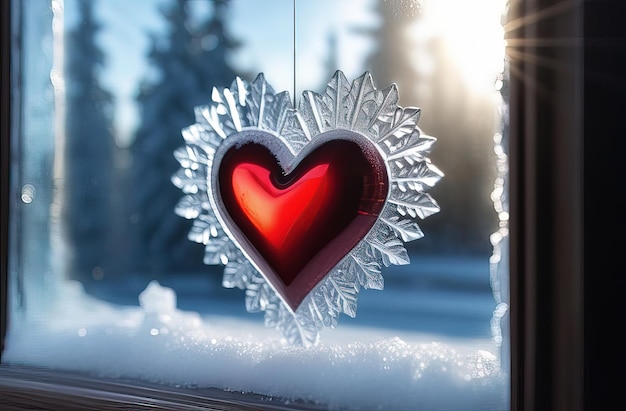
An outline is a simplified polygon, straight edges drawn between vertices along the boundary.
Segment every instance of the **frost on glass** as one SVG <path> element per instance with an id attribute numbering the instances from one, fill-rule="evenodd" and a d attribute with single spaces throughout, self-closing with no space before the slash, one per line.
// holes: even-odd
<path id="1" fill-rule="evenodd" d="M 508 132 L 509 128 L 508 117 L 508 71 L 506 67 L 496 84 L 502 97 L 499 109 L 499 116 L 501 120 L 500 129 L 494 136 L 494 149 L 496 156 L 496 166 L 497 172 L 493 191 L 491 195 L 495 210 L 498 216 L 498 230 L 491 235 L 490 239 L 493 246 L 493 253 L 490 259 L 490 280 L 496 306 L 493 312 L 491 323 L 492 338 L 497 346 L 501 347 L 502 358 L 508 358 L 510 354 L 508 345 L 509 339 L 509 255 L 509 209 L 508 194 L 509 190 L 508 181 Z M 506 369 L 509 365 L 503 364 Z"/>
<path id="2" fill-rule="evenodd" d="M 357 309 L 357 296 L 360 288 L 383 289 L 382 266 L 410 264 L 409 257 L 403 242 L 417 239 L 424 236 L 415 219 L 427 217 L 439 211 L 439 206 L 426 191 L 433 187 L 444 174 L 427 158 L 436 139 L 421 132 L 417 125 L 420 115 L 419 108 L 403 108 L 398 106 L 398 91 L 395 85 L 377 91 L 369 72 L 350 82 L 341 71 L 337 71 L 329 82 L 323 94 L 305 90 L 297 110 L 293 110 L 288 92 L 276 93 L 261 73 L 252 84 L 237 77 L 230 88 L 214 89 L 210 104 L 196 108 L 196 123 L 182 132 L 186 145 L 176 151 L 175 155 L 183 168 L 171 179 L 185 194 L 176 208 L 178 215 L 195 220 L 189 238 L 205 245 L 205 264 L 225 264 L 224 286 L 245 289 L 246 309 L 250 312 L 265 311 L 265 325 L 280 330 L 290 343 L 309 346 L 318 342 L 320 330 L 325 327 L 334 328 L 341 313 L 355 318 Z M 229 136 L 250 128 L 273 132 L 295 157 L 306 144 L 315 144 L 323 133 L 339 129 L 355 131 L 375 144 L 386 164 L 389 181 L 389 189 L 381 215 L 367 234 L 329 273 L 306 297 L 294 312 L 250 259 L 221 219 L 219 213 L 224 205 L 216 200 L 211 175 L 216 173 L 214 160 L 219 147 Z"/>

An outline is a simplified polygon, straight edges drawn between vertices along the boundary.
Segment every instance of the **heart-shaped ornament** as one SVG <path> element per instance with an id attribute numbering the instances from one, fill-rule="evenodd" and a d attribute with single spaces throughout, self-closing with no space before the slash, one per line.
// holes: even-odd
<path id="1" fill-rule="evenodd" d="M 264 131 L 249 130 L 232 135 L 218 150 L 214 159 L 215 176 L 211 183 L 217 189 L 212 191 L 217 212 L 234 239 L 255 266 L 273 286 L 276 291 L 294 312 L 309 293 L 368 233 L 376 221 L 384 205 L 388 191 L 387 171 L 384 162 L 374 146 L 363 135 L 347 130 L 332 130 L 319 135 L 315 144 L 306 145 L 296 159 L 286 148 L 275 153 L 264 143 L 276 137 Z"/>
<path id="2" fill-rule="evenodd" d="M 230 88 L 214 89 L 210 104 L 196 108 L 196 123 L 184 129 L 182 134 L 186 144 L 174 152 L 182 168 L 171 179 L 185 194 L 176 208 L 177 214 L 195 221 L 188 238 L 205 245 L 205 264 L 225 264 L 223 286 L 245 289 L 247 311 L 264 311 L 266 326 L 278 328 L 291 344 L 315 345 L 322 327 L 335 327 L 339 314 L 356 315 L 357 296 L 361 288 L 383 289 L 382 267 L 392 264 L 409 264 L 409 258 L 403 243 L 424 236 L 415 220 L 439 212 L 439 207 L 427 192 L 443 175 L 427 157 L 436 140 L 421 133 L 417 125 L 420 109 L 398 107 L 398 89 L 393 85 L 383 90 L 375 89 L 370 73 L 365 73 L 351 83 L 338 70 L 322 95 L 306 90 L 297 109 L 293 109 L 288 92 L 275 93 L 261 73 L 252 84 L 237 77 Z"/>

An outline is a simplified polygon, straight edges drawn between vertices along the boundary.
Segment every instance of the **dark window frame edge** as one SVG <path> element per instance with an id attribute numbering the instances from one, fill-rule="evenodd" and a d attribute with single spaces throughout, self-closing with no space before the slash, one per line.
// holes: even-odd
<path id="1" fill-rule="evenodd" d="M 10 191 L 9 187 L 10 175 L 10 137 L 11 95 L 10 87 L 11 77 L 11 1 L 1 1 L 0 6 L 0 107 L 0 239 L 0 361 L 1 361 L 8 321 L 7 305 L 8 293 L 8 261 L 9 239 L 9 201 Z"/>
<path id="2" fill-rule="evenodd" d="M 511 67 L 510 102 L 510 142 L 511 146 L 510 169 L 511 258 L 510 265 L 511 287 L 511 407 L 512 411 L 561 410 L 582 411 L 584 378 L 583 361 L 583 251 L 582 216 L 583 190 L 582 178 L 583 156 L 583 47 L 582 1 L 511 0 L 509 21 L 528 21 L 507 34 L 510 38 L 523 39 L 515 54 L 508 54 Z M 532 43 L 534 39 L 575 40 L 570 46 L 540 47 Z M 554 67 L 540 65 L 541 60 L 559 63 Z M 550 15 L 546 10 L 555 10 L 550 17 L 533 20 L 533 16 Z M 535 61 L 514 56 L 536 56 Z"/>

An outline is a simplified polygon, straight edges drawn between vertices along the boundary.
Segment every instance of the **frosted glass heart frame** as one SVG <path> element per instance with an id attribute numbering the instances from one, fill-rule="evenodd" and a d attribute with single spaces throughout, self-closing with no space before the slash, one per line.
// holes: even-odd
<path id="1" fill-rule="evenodd" d="M 409 264 L 409 257 L 403 243 L 424 237 L 415 219 L 425 218 L 439 211 L 439 206 L 427 192 L 444 174 L 427 158 L 437 139 L 423 134 L 417 125 L 420 114 L 419 108 L 398 106 L 398 90 L 394 84 L 380 91 L 374 87 L 371 75 L 367 72 L 350 83 L 341 71 L 337 71 L 328 83 L 324 95 L 305 90 L 297 109 L 293 108 L 288 92 L 275 93 L 260 73 L 252 84 L 236 77 L 230 88 L 214 88 L 210 103 L 196 108 L 196 123 L 182 130 L 185 145 L 173 152 L 181 167 L 171 180 L 185 194 L 175 209 L 176 213 L 194 222 L 188 239 L 205 245 L 205 264 L 224 264 L 223 286 L 244 289 L 246 309 L 250 312 L 265 311 L 265 326 L 279 329 L 289 344 L 308 346 L 319 342 L 319 331 L 325 327 L 335 328 L 339 314 L 356 315 L 357 299 L 360 288 L 383 290 L 382 266 Z M 297 158 L 305 146 L 322 144 L 324 133 L 335 130 L 345 130 L 374 147 L 385 163 L 389 187 L 386 203 L 368 234 L 311 290 L 294 311 L 281 297 L 257 265 L 253 264 L 237 236 L 229 229 L 219 208 L 223 205 L 213 193 L 216 158 L 224 149 L 221 145 L 231 145 L 245 130 L 260 130 L 264 144 L 276 146 L 279 159 Z"/>

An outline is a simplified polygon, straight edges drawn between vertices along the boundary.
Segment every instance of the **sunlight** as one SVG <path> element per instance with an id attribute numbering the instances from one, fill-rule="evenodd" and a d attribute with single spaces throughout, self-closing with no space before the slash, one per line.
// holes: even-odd
<path id="1" fill-rule="evenodd" d="M 422 7 L 423 11 L 420 18 L 411 26 L 409 35 L 413 37 L 425 37 L 426 40 L 437 41 L 437 45 L 445 48 L 450 62 L 459 68 L 461 75 L 466 87 L 470 90 L 477 93 L 490 92 L 494 90 L 494 85 L 497 75 L 503 70 L 504 48 L 504 32 L 501 22 L 501 17 L 504 10 L 504 0 L 424 0 Z"/>

